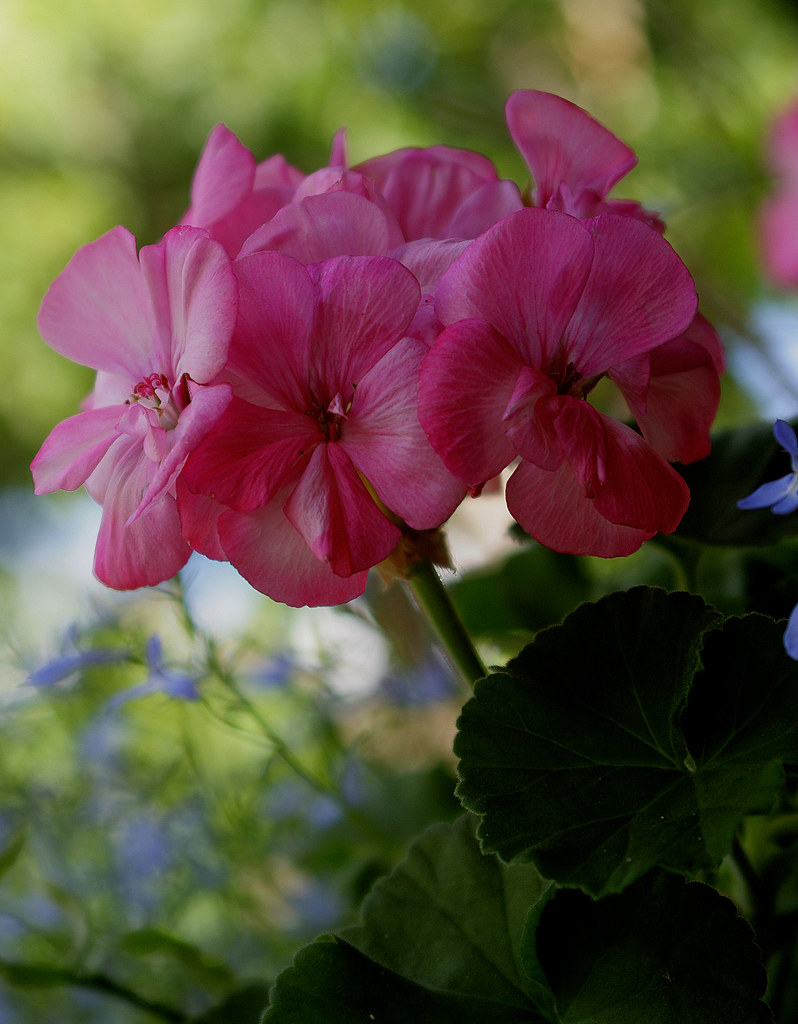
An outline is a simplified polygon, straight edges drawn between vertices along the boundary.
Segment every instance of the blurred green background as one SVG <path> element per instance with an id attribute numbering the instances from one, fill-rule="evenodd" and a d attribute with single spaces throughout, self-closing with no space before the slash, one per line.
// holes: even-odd
<path id="1" fill-rule="evenodd" d="M 53 424 L 75 412 L 93 375 L 51 352 L 37 334 L 35 316 L 44 291 L 78 247 L 121 222 L 144 244 L 157 240 L 187 209 L 192 172 L 210 129 L 223 120 L 261 160 L 277 151 L 308 173 L 326 163 L 332 136 L 346 124 L 353 162 L 402 146 L 444 143 L 479 150 L 494 160 L 501 174 L 525 184 L 527 170 L 505 130 L 503 107 L 510 91 L 530 87 L 558 92 L 584 107 L 637 150 L 639 166 L 616 192 L 662 212 L 670 240 L 696 277 L 703 310 L 720 328 L 732 357 L 719 420 L 727 425 L 773 412 L 762 400 L 779 387 L 783 416 L 798 397 L 784 366 L 797 363 L 798 330 L 794 299 L 770 291 L 758 267 L 755 209 L 770 187 L 761 154 L 769 123 L 798 93 L 798 3 L 752 0 L 420 0 L 384 4 L 350 0 L 0 0 L 0 486 L 0 660 L 8 659 L 0 685 L 0 960 L 12 954 L 74 972 L 91 968 L 146 993 L 154 1004 L 177 999 L 194 1015 L 235 989 L 242 975 L 265 981 L 315 932 L 351 919 L 360 896 L 427 822 L 454 812 L 449 749 L 458 699 L 434 665 L 410 697 L 384 665 L 359 679 L 367 659 L 396 663 L 396 652 L 368 648 L 349 669 L 331 648 L 352 623 L 374 639 L 375 623 L 400 622 L 394 641 L 414 635 L 406 609 L 372 594 L 367 621 L 355 610 L 304 617 L 318 642 L 310 655 L 296 616 L 212 580 L 195 592 L 194 607 L 213 602 L 235 638 L 216 647 L 169 588 L 92 607 L 67 583 L 89 575 L 94 521 L 80 530 L 89 502 L 60 495 L 31 501 L 29 462 Z M 500 581 L 545 580 L 546 607 L 524 608 L 525 627 L 558 618 L 585 597 L 642 581 L 673 585 L 672 566 L 653 550 L 597 569 L 537 550 Z M 168 1019 L 83 985 L 64 989 L 52 975 L 0 999 L 0 1022 L 145 1021 Z M 108 711 L 108 696 L 179 670 L 203 686 L 202 703 L 177 702 L 159 692 Z M 43 660 L 76 659 L 51 694 L 19 685 Z M 282 735 L 324 785 L 316 790 L 287 769 L 262 721 Z M 67 637 L 42 635 L 44 611 L 60 586 L 63 622 L 78 623 Z M 146 653 L 154 629 L 163 635 L 165 668 L 155 671 Z M 460 597 L 484 610 L 486 583 L 477 577 Z M 418 669 L 429 648 L 416 637 L 404 658 Z M 88 651 L 118 652 L 105 666 L 92 664 Z M 74 556 L 54 542 L 78 532 Z M 28 584 L 45 567 L 46 589 Z M 780 316 L 775 349 L 767 332 Z"/>

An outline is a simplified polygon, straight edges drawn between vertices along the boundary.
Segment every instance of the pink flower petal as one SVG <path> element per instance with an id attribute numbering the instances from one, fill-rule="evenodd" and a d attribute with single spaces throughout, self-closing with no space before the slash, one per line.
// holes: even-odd
<path id="1" fill-rule="evenodd" d="M 75 362 L 122 376 L 133 383 L 155 370 L 154 363 L 162 353 L 156 346 L 155 329 L 150 301 L 137 258 L 135 237 L 123 227 L 116 227 L 95 241 L 80 248 L 51 286 L 44 298 L 37 321 L 42 336 L 53 349 Z"/>
<path id="2" fill-rule="evenodd" d="M 412 272 L 419 283 L 422 293 L 434 293 L 441 277 L 471 243 L 463 239 L 452 239 L 440 240 L 424 239 L 407 243 L 391 251 L 388 255 L 398 260 Z"/>
<path id="3" fill-rule="evenodd" d="M 637 219 L 612 215 L 603 215 L 587 223 L 594 237 L 595 253 L 590 275 L 566 333 L 567 356 L 585 378 L 597 375 L 680 334 L 689 326 L 696 312 L 697 298 L 692 278 L 679 257 L 662 237 Z"/>
<path id="4" fill-rule="evenodd" d="M 598 512 L 593 501 L 585 496 L 584 489 L 575 476 L 568 462 L 564 460 L 558 470 L 550 472 L 523 461 L 516 469 L 507 484 L 506 498 L 509 511 L 521 526 L 538 542 L 556 551 L 570 554 L 615 557 L 629 555 L 638 549 L 654 532 L 611 523 Z"/>
<path id="5" fill-rule="evenodd" d="M 227 557 L 221 545 L 218 532 L 218 519 L 228 508 L 204 494 L 196 494 L 190 491 L 181 475 L 176 484 L 177 506 L 183 535 L 190 547 L 208 558 L 220 561 L 226 561 Z"/>
<path id="6" fill-rule="evenodd" d="M 285 515 L 303 537 L 316 558 L 328 563 L 336 575 L 347 577 L 367 569 L 383 560 L 393 549 L 400 539 L 400 531 L 379 509 L 358 476 L 347 455 L 338 444 L 325 444 L 316 448 L 300 480 L 285 504 Z"/>
<path id="7" fill-rule="evenodd" d="M 567 182 L 573 194 L 583 190 L 592 190 L 604 197 L 616 183 L 636 165 L 636 158 L 633 151 L 580 107 L 556 95 L 532 90 L 522 90 L 511 94 L 506 105 L 506 115 L 509 131 L 528 165 L 536 184 L 535 197 L 536 205 L 545 206 L 562 182 Z"/>
<path id="8" fill-rule="evenodd" d="M 656 348 L 649 356 L 651 372 L 642 412 L 630 405 L 646 440 L 658 454 L 668 461 L 693 462 L 708 455 L 711 447 L 710 431 L 720 400 L 720 383 L 717 363 L 722 363 L 723 354 L 719 339 L 708 323 L 700 315 L 687 331 L 679 337 Z M 626 396 L 623 381 L 619 380 L 619 385 Z"/>
<path id="9" fill-rule="evenodd" d="M 778 286 L 790 288 L 798 285 L 798 196 L 798 186 L 792 183 L 764 201 L 759 213 L 759 238 L 763 262 L 771 280 Z"/>
<path id="10" fill-rule="evenodd" d="M 199 444 L 229 405 L 232 397 L 232 390 L 226 383 L 214 386 L 198 386 L 194 389 L 188 406 L 181 413 L 176 427 L 172 430 L 161 432 L 168 437 L 171 447 L 155 472 L 146 494 L 141 503 L 126 525 L 130 526 L 151 509 L 167 492 L 171 492 L 188 456 Z"/>
<path id="11" fill-rule="evenodd" d="M 269 250 L 283 252 L 305 263 L 319 262 L 337 255 L 381 255 L 388 251 L 390 240 L 389 228 L 384 215 L 375 204 L 364 197 L 347 192 L 337 191 L 309 197 L 285 206 L 266 224 L 253 233 L 242 246 L 240 255 Z"/>
<path id="12" fill-rule="evenodd" d="M 421 368 L 419 390 L 419 419 L 433 446 L 450 470 L 470 486 L 476 486 L 496 475 L 512 461 L 517 452 L 505 433 L 504 414 L 513 394 L 523 363 L 514 348 L 488 324 L 480 320 L 462 320 L 446 329 L 425 358 Z"/>
<path id="13" fill-rule="evenodd" d="M 234 264 L 239 286 L 239 316 L 229 356 L 229 371 L 250 390 L 242 390 L 236 385 L 236 393 L 253 401 L 259 389 L 282 408 L 308 409 L 310 399 L 305 372 L 313 325 L 315 297 L 314 288 L 306 268 L 296 260 L 283 254 L 261 252 L 241 258 Z"/>
<path id="14" fill-rule="evenodd" d="M 241 510 L 249 510 L 266 505 L 280 489 L 300 475 L 309 460 L 313 448 L 324 439 L 319 428 L 305 413 L 292 410 L 277 410 L 258 407 L 235 397 L 211 432 L 189 457 L 181 476 L 189 491 L 203 493 L 228 506 Z"/>
<path id="15" fill-rule="evenodd" d="M 80 413 L 57 424 L 43 444 L 31 465 L 36 494 L 49 493 L 60 489 L 73 490 L 82 485 L 102 459 L 117 436 L 115 428 L 122 411 L 118 405 Z"/>
<path id="16" fill-rule="evenodd" d="M 541 468 L 551 470 L 557 469 L 562 461 L 563 453 L 554 428 L 554 421 L 559 413 L 562 399 L 557 396 L 556 385 L 551 378 L 525 366 L 519 374 L 513 394 L 503 415 L 504 427 L 517 453 Z"/>
<path id="17" fill-rule="evenodd" d="M 525 209 L 506 218 L 471 244 L 441 280 L 436 296 L 436 311 L 442 323 L 448 325 L 460 319 L 477 317 L 488 321 L 511 343 L 530 365 L 545 371 L 559 356 L 563 334 L 576 308 L 591 269 L 593 246 L 589 231 L 576 219 L 566 215 L 539 209 Z"/>
<path id="18" fill-rule="evenodd" d="M 623 424 L 598 412 L 587 403 L 575 398 L 566 398 L 555 426 L 565 457 L 588 499 L 592 499 L 596 512 L 611 522 L 649 532 L 670 533 L 677 527 L 689 503 L 689 491 L 682 477 L 637 433 Z"/>
<path id="19" fill-rule="evenodd" d="M 362 594 L 365 589 L 368 574 L 364 571 L 345 577 L 336 575 L 328 564 L 315 557 L 301 535 L 290 523 L 284 513 L 282 501 L 279 497 L 264 508 L 246 512 L 227 511 L 219 518 L 219 534 L 227 557 L 243 577 L 255 588 L 273 599 L 294 607 L 342 604 Z"/>
<path id="20" fill-rule="evenodd" d="M 155 585 L 172 577 L 187 562 L 191 549 L 183 537 L 175 500 L 168 495 L 152 509 L 150 515 L 128 527 L 125 523 L 136 509 L 151 480 L 156 467 L 143 453 L 140 447 L 133 443 L 120 450 L 120 456 L 112 468 L 106 487 L 102 518 L 95 553 L 94 571 L 100 581 L 111 587 L 122 590 Z"/>
<path id="21" fill-rule="evenodd" d="M 488 159 L 473 152 L 442 146 L 436 146 L 425 149 L 405 149 L 370 160 L 356 168 L 372 177 L 396 216 L 406 241 L 424 238 L 452 238 L 451 223 L 464 201 L 485 183 L 499 180 L 494 167 Z"/>
<path id="22" fill-rule="evenodd" d="M 427 348 L 423 343 L 407 338 L 398 344 L 364 376 L 358 386 L 340 444 L 361 476 L 367 480 L 385 506 L 415 529 L 434 529 L 449 517 L 465 495 L 465 486 L 452 476 L 431 446 L 418 420 L 417 401 L 419 369 Z"/>
<path id="23" fill-rule="evenodd" d="M 143 247 L 140 254 L 141 270 L 151 295 L 161 350 L 149 372 L 173 373 L 172 385 L 186 373 L 197 383 L 209 383 L 224 367 L 237 312 L 237 287 L 229 258 L 221 245 L 209 238 L 204 230 L 180 225 L 170 230 L 159 245 Z"/>
<path id="24" fill-rule="evenodd" d="M 255 174 L 255 160 L 252 154 L 224 124 L 218 124 L 210 133 L 196 168 L 191 190 L 192 206 L 183 219 L 183 223 L 204 227 L 209 227 L 230 212 L 251 192 Z"/>
<path id="25" fill-rule="evenodd" d="M 405 334 L 417 310 L 420 299 L 419 285 L 411 273 L 397 261 L 384 257 L 350 257 L 342 256 L 308 268 L 317 286 L 317 302 L 312 344 L 308 356 L 308 378 L 318 382 L 319 392 L 316 396 L 323 403 L 332 400 L 336 393 L 346 394 Z"/>
<path id="26" fill-rule="evenodd" d="M 477 237 L 501 219 L 523 208 L 523 203 L 517 185 L 510 181 L 494 181 L 484 183 L 463 201 L 456 211 L 449 226 L 449 232 L 453 238 L 473 239 Z"/>

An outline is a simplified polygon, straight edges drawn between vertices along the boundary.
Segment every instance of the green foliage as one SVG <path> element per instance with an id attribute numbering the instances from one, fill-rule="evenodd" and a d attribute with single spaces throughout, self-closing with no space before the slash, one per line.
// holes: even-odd
<path id="1" fill-rule="evenodd" d="M 265 1021 L 272 1024 L 366 1024 L 371 1020 L 399 1024 L 412 1020 L 428 1024 L 478 1024 L 716 1024 L 767 1024 L 772 1018 L 762 999 L 765 977 L 749 926 L 737 916 L 734 906 L 710 887 L 656 872 L 635 883 L 624 894 L 596 903 L 582 893 L 556 891 L 529 866 L 507 866 L 480 853 L 469 817 L 451 826 L 434 827 L 416 842 L 405 860 L 364 904 L 362 925 L 340 937 L 324 936 L 298 954 L 294 964 L 276 979 Z"/>
<path id="2" fill-rule="evenodd" d="M 506 669 L 480 682 L 461 715 L 455 749 L 461 759 L 458 793 L 466 806 L 484 817 L 479 833 L 484 849 L 509 859 L 533 860 L 544 875 L 597 896 L 620 891 L 655 865 L 692 873 L 717 866 L 730 849 L 735 829 L 747 814 L 768 811 L 784 784 L 783 762 L 798 750 L 798 667 L 780 648 L 780 626 L 756 615 L 721 622 L 717 613 L 696 596 L 638 587 L 581 607 L 558 626 L 542 632 Z"/>

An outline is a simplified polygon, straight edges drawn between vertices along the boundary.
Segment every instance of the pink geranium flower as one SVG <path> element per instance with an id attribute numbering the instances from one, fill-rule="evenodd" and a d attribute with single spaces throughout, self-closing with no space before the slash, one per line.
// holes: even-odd
<path id="1" fill-rule="evenodd" d="M 567 213 L 580 218 L 591 218 L 602 213 L 614 213 L 640 219 L 662 233 L 664 225 L 658 216 L 630 200 L 607 199 L 608 192 L 638 163 L 634 151 L 580 107 L 557 95 L 533 90 L 520 90 L 510 95 L 506 105 L 506 118 L 509 131 L 531 172 L 535 184 L 528 197 L 531 205 Z"/>
<path id="2" fill-rule="evenodd" d="M 793 104 L 777 118 L 773 125 L 769 136 L 766 156 L 770 168 L 777 178 L 776 191 L 763 203 L 759 220 L 760 244 L 764 266 L 774 283 L 784 287 L 798 287 L 798 104 Z"/>
<path id="3" fill-rule="evenodd" d="M 646 407 L 653 354 L 684 332 L 694 320 L 696 293 L 687 270 L 665 240 L 637 219 L 608 214 L 586 222 L 546 209 L 527 209 L 508 217 L 470 245 L 442 278 L 436 296 L 436 312 L 445 328 L 423 364 L 419 396 L 419 419 L 448 468 L 474 489 L 520 459 L 507 487 L 507 504 L 514 517 L 537 541 L 562 552 L 608 556 L 629 554 L 657 531 L 672 532 L 685 512 L 689 496 L 685 483 L 655 448 L 661 439 L 666 448 L 681 444 L 679 429 L 666 426 L 669 415 L 684 416 L 686 405 L 678 400 L 679 380 L 671 381 L 678 398 L 669 402 L 666 388 Z M 614 378 L 616 368 L 622 368 L 621 383 L 640 398 L 634 411 L 652 442 L 588 402 L 601 378 Z"/>
<path id="4" fill-rule="evenodd" d="M 255 588 L 289 605 L 344 603 L 363 592 L 368 569 L 388 557 L 401 538 L 403 522 L 418 530 L 437 528 L 450 514 L 466 492 L 429 445 L 417 419 L 417 374 L 427 346 L 405 335 L 419 303 L 420 289 L 413 275 L 396 261 L 381 257 L 341 257 L 307 267 L 282 253 L 260 252 L 242 258 L 234 264 L 240 290 L 240 309 L 227 372 L 237 394 L 213 430 L 189 458 L 180 484 L 179 503 L 187 538 L 207 555 L 227 558 Z"/>
<path id="5" fill-rule="evenodd" d="M 98 370 L 95 386 L 82 412 L 55 426 L 31 465 L 37 494 L 83 485 L 104 508 L 93 565 L 99 579 L 117 590 L 155 584 L 171 577 L 186 561 L 191 551 L 182 534 L 175 499 L 175 483 L 187 456 L 231 400 L 230 385 L 212 383 L 224 366 L 236 315 L 237 289 L 229 259 L 221 246 L 200 229 L 178 226 L 167 233 L 161 244 L 144 247 L 137 258 L 135 238 L 120 226 L 79 250 L 45 295 L 37 323 L 42 335 L 55 350 L 75 361 Z"/>

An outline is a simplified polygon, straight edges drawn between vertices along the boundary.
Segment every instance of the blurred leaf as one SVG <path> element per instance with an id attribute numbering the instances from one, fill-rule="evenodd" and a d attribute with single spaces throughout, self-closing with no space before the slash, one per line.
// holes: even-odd
<path id="1" fill-rule="evenodd" d="M 199 1017 L 193 1019 L 187 1024 L 259 1024 L 264 1010 L 268 1002 L 268 986 L 258 983 L 252 983 L 234 992 L 216 1007 Z"/>
<path id="2" fill-rule="evenodd" d="M 138 956 L 165 955 L 175 960 L 193 976 L 207 987 L 216 989 L 230 987 L 235 983 L 235 977 L 221 961 L 210 957 L 191 944 L 153 928 L 148 928 L 130 932 L 123 937 L 120 943 L 120 948 L 129 953 Z"/>
<path id="3" fill-rule="evenodd" d="M 783 538 L 798 535 L 798 517 L 774 515 L 769 509 L 743 511 L 737 508 L 737 501 L 752 493 L 761 484 L 786 475 L 790 470 L 789 458 L 774 439 L 771 423 L 760 423 L 713 434 L 711 454 L 706 458 L 690 465 L 677 468 L 689 486 L 691 494 L 690 505 L 674 536 L 714 545 L 770 545 Z"/>
<path id="4" fill-rule="evenodd" d="M 464 579 L 448 587 L 466 627 L 472 635 L 497 634 L 518 631 L 534 632 L 559 621 L 590 594 L 590 580 L 584 559 L 557 553 L 534 543 L 509 557 L 497 567 L 468 573 Z"/>
<path id="5" fill-rule="evenodd" d="M 461 757 L 459 795 L 467 807 L 484 817 L 478 831 L 483 848 L 510 860 L 533 860 L 544 876 L 597 896 L 622 890 L 655 865 L 688 872 L 715 867 L 729 850 L 735 828 L 746 814 L 768 811 L 784 781 L 783 758 L 793 757 L 798 743 L 798 665 L 783 652 L 780 625 L 760 615 L 720 623 L 718 614 L 697 596 L 638 587 L 581 607 L 558 626 L 545 631 L 501 672 L 478 683 L 461 716 L 454 751 Z"/>
<path id="6" fill-rule="evenodd" d="M 749 925 L 737 915 L 733 904 L 710 887 L 662 872 L 652 872 L 619 895 L 595 902 L 582 893 L 562 889 L 545 907 L 536 930 L 530 927 L 524 936 L 522 950 L 529 973 L 546 978 L 555 999 L 557 1024 L 719 1024 L 768 1024 L 773 1017 L 761 999 L 767 979 Z"/>
<path id="7" fill-rule="evenodd" d="M 4 848 L 0 853 L 0 879 L 12 868 L 25 845 L 26 839 L 25 831 L 20 830 L 11 837 Z"/>

